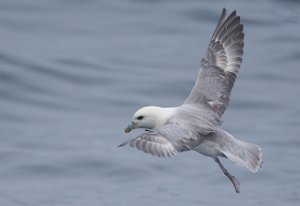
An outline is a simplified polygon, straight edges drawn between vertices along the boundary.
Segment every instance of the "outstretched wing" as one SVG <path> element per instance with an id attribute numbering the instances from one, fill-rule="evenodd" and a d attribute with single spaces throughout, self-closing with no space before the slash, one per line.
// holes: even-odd
<path id="1" fill-rule="evenodd" d="M 240 17 L 236 15 L 236 11 L 234 11 L 226 18 L 226 9 L 224 8 L 215 30 L 213 34 L 205 55 L 201 61 L 201 67 L 194 87 L 184 104 L 203 104 L 212 108 L 221 117 L 225 110 L 229 102 L 231 91 L 242 62 L 244 39 L 243 26 L 240 22 Z"/>
<path id="2" fill-rule="evenodd" d="M 119 145 L 119 147 L 125 146 L 125 145 L 129 144 L 129 145 L 147 153 L 161 157 L 170 157 L 175 155 L 181 152 L 191 150 L 197 146 L 202 142 L 201 138 L 193 138 L 190 131 L 184 129 L 180 127 L 176 124 L 168 124 L 158 129 L 148 130 L 144 133 L 143 133 L 136 137 Z M 206 135 L 210 132 L 207 131 Z"/>

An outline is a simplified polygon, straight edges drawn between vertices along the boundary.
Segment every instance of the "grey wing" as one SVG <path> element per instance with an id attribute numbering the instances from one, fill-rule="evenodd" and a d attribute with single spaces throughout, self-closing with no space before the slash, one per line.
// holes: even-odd
<path id="1" fill-rule="evenodd" d="M 170 157 L 175 155 L 181 152 L 190 150 L 194 148 L 200 144 L 202 138 L 193 138 L 190 132 L 180 127 L 176 124 L 169 124 L 160 128 L 151 130 L 146 130 L 146 132 L 141 134 L 135 138 L 134 138 L 119 145 L 119 147 L 125 146 L 125 145 L 129 144 L 129 145 L 147 153 L 161 157 Z"/>
<path id="2" fill-rule="evenodd" d="M 244 39 L 243 26 L 240 22 L 240 17 L 236 15 L 236 11 L 234 11 L 226 18 L 226 9 L 223 10 L 217 26 L 213 34 L 205 55 L 201 61 L 201 67 L 194 87 L 184 104 L 203 104 L 208 106 L 216 112 L 221 117 L 225 110 L 229 102 L 231 91 L 242 62 Z"/>

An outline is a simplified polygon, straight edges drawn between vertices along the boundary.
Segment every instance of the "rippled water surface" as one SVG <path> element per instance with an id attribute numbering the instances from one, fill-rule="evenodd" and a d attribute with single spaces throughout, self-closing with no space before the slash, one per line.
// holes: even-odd
<path id="1" fill-rule="evenodd" d="M 38 0 L 0 0 L 0 198 L 0 205 L 7 206 L 59 205 L 63 206 L 88 205 L 174 206 L 185 205 L 298 205 L 300 201 L 300 168 L 299 164 L 300 148 L 299 124 L 300 120 L 300 67 L 300 5 L 299 1 L 236 1 L 229 3 L 222 1 L 175 1 L 117 0 L 113 1 L 79 0 Z M 192 152 L 183 153 L 173 158 L 162 159 L 145 154 L 129 148 L 119 148 L 115 146 L 142 131 L 135 131 L 128 135 L 123 133 L 124 127 L 129 123 L 132 113 L 141 106 L 149 105 L 172 106 L 180 105 L 188 95 L 195 81 L 201 57 L 204 52 L 224 5 L 229 11 L 236 9 L 245 27 L 245 51 L 243 65 L 232 94 L 231 103 L 225 114 L 223 127 L 240 139 L 262 145 L 264 154 L 264 165 L 256 175 L 224 159 L 225 166 L 241 180 L 241 194 L 237 195 L 229 182 L 212 159 Z"/>

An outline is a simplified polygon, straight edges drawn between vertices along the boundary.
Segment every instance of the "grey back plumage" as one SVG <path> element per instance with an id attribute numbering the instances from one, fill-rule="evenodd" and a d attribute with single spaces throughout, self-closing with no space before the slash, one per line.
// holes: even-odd
<path id="1" fill-rule="evenodd" d="M 201 67 L 194 88 L 185 102 L 185 104 L 191 104 L 195 105 L 200 104 L 209 106 L 213 110 L 221 117 L 228 105 L 232 88 L 242 62 L 243 50 L 244 45 L 243 41 L 244 39 L 243 26 L 240 22 L 240 17 L 236 15 L 236 11 L 233 12 L 226 18 L 226 10 L 223 9 L 222 13 L 211 39 L 205 55 L 201 61 Z"/>

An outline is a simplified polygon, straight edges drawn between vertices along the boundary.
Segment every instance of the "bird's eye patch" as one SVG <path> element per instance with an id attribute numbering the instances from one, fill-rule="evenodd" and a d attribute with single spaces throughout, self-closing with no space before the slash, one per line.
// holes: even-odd
<path id="1" fill-rule="evenodd" d="M 141 120 L 145 117 L 141 115 L 136 118 L 137 120 Z"/>

